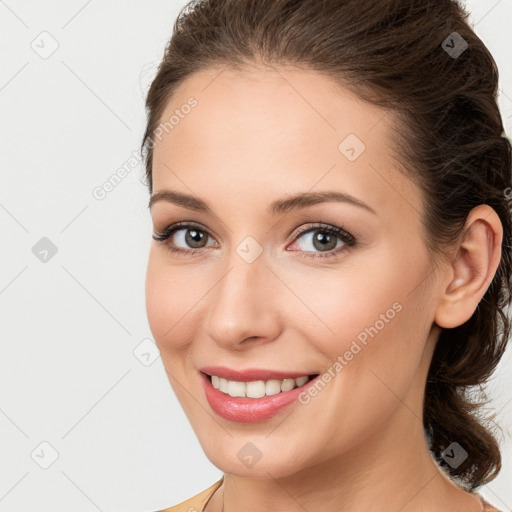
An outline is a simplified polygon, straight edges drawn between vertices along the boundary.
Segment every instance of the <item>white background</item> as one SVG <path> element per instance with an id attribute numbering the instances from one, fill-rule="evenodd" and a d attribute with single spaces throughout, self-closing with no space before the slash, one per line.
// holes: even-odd
<path id="1" fill-rule="evenodd" d="M 0 0 L 0 43 L 2 49 L 0 75 L 2 181 L 0 191 L 1 252 L 0 297 L 1 310 L 0 405 L 0 512 L 28 511 L 150 511 L 176 504 L 207 488 L 223 474 L 207 460 L 172 391 L 159 357 L 148 367 L 133 355 L 138 345 L 151 336 L 145 310 L 143 285 L 152 231 L 141 164 L 101 201 L 92 197 L 93 188 L 100 186 L 138 150 L 145 124 L 144 97 L 171 32 L 174 19 L 185 1 L 30 1 Z M 509 137 L 512 132 L 512 0 L 468 1 L 473 26 L 497 60 L 501 78 L 500 105 Z M 498 421 L 510 437 L 512 421 L 512 348 L 501 364 L 491 387 Z M 512 511 L 512 439 L 507 436 L 502 474 L 479 492 L 504 511 Z M 31 251 L 42 237 L 48 237 L 59 251 L 44 264 Z M 31 46 L 39 46 L 39 52 L 48 51 L 54 44 L 59 46 L 51 56 L 43 59 Z M 52 448 L 59 456 L 46 470 L 39 465 L 51 462 Z"/>

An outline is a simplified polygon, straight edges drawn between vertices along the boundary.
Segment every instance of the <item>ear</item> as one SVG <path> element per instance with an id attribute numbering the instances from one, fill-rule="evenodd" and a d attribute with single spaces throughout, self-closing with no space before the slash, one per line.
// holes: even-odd
<path id="1" fill-rule="evenodd" d="M 444 328 L 452 328 L 461 325 L 471 317 L 480 301 L 490 285 L 501 260 L 501 248 L 503 233 L 502 224 L 495 210 L 488 205 L 482 204 L 474 208 L 467 217 L 462 236 L 455 254 L 447 271 L 448 284 L 444 283 L 434 320 L 437 325 Z"/>

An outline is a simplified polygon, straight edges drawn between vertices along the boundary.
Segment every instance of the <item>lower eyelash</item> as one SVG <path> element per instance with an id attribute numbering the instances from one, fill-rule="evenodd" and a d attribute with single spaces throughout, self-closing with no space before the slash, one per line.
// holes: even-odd
<path id="1" fill-rule="evenodd" d="M 321 231 L 337 237 L 345 244 L 343 247 L 323 253 L 321 252 L 294 251 L 300 253 L 301 257 L 308 258 L 320 258 L 333 257 L 356 246 L 357 242 L 355 237 L 343 229 L 327 225 L 319 225 L 307 228 L 297 233 L 294 240 L 309 232 L 316 231 Z M 199 255 L 207 248 L 191 249 L 183 249 L 166 242 L 177 230 L 188 228 L 195 228 L 206 233 L 206 230 L 192 224 L 178 224 L 166 227 L 161 233 L 154 233 L 153 239 L 166 245 L 169 251 L 178 254 Z"/>

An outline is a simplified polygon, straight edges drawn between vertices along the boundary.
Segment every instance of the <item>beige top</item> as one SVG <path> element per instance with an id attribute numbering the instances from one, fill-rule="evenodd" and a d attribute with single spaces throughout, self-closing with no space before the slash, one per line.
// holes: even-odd
<path id="1" fill-rule="evenodd" d="M 209 500 L 214 493 L 221 485 L 224 477 L 221 478 L 221 479 L 200 493 L 177 505 L 158 511 L 159 512 L 203 512 L 206 505 Z M 483 499 L 484 498 L 478 494 L 476 494 L 482 502 L 482 512 L 502 512 Z"/>
<path id="2" fill-rule="evenodd" d="M 158 511 L 159 512 L 203 512 L 206 505 L 208 501 L 214 493 L 222 483 L 224 476 L 218 481 L 216 482 L 208 488 L 200 493 L 177 505 Z"/>

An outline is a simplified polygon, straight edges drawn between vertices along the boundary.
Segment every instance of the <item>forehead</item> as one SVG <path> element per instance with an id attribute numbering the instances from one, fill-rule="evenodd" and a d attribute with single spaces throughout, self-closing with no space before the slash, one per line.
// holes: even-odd
<path id="1" fill-rule="evenodd" d="M 362 139 L 368 139 L 374 129 L 373 143 L 384 142 L 387 146 L 387 140 L 379 140 L 379 136 L 389 133 L 387 129 L 392 117 L 380 108 L 364 101 L 349 90 L 338 85 L 332 79 L 313 71 L 308 71 L 289 66 L 277 68 L 259 67 L 238 69 L 226 68 L 210 68 L 189 76 L 177 89 L 168 103 L 160 121 L 163 123 L 184 108 L 192 96 L 198 103 L 188 114 L 180 116 L 180 121 L 172 128 L 173 140 L 177 142 L 180 137 L 192 137 L 203 140 L 203 145 L 209 142 L 217 143 L 222 142 L 227 146 L 240 142 L 248 135 L 258 136 L 262 143 L 265 139 L 269 146 L 283 140 L 307 140 L 318 143 L 322 139 L 328 144 L 341 140 L 349 133 L 354 133 Z M 275 140 L 277 134 L 280 140 Z"/>
<path id="2" fill-rule="evenodd" d="M 161 140 L 155 140 L 153 167 L 154 192 L 167 186 L 184 190 L 184 178 L 196 194 L 215 196 L 215 190 L 219 190 L 219 200 L 232 192 L 263 193 L 267 195 L 273 189 L 280 198 L 283 190 L 289 192 L 304 191 L 316 186 L 324 189 L 329 187 L 340 188 L 370 203 L 390 204 L 402 196 L 419 195 L 419 191 L 397 170 L 398 164 L 393 151 L 393 114 L 366 102 L 326 76 L 294 67 L 235 69 L 216 67 L 193 74 L 180 85 L 167 105 L 160 121 L 164 123 L 174 115 L 172 126 L 163 131 Z M 196 103 L 193 108 L 187 107 L 192 97 Z"/>

